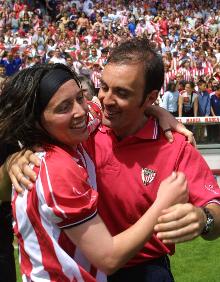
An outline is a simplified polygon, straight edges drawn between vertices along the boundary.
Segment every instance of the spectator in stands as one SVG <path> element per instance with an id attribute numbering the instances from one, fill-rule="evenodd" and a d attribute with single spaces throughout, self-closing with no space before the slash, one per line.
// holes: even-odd
<path id="1" fill-rule="evenodd" d="M 8 53 L 5 58 L 2 58 L 0 62 L 0 64 L 4 66 L 5 68 L 6 77 L 7 76 L 11 76 L 16 73 L 19 69 L 21 65 L 21 59 L 16 57 L 15 56 L 13 53 Z"/>
<path id="2" fill-rule="evenodd" d="M 185 87 L 185 91 L 182 91 L 181 95 L 179 95 L 179 104 L 178 111 L 180 112 L 177 114 L 181 117 L 191 117 L 195 116 L 195 118 L 198 114 L 198 96 L 196 93 L 195 88 L 194 90 L 195 85 L 193 81 L 187 81 Z"/>
<path id="3" fill-rule="evenodd" d="M 214 116 L 220 116 L 220 84 L 219 84 L 215 87 L 215 91 L 214 91 L 212 96 L 211 97 L 211 115 Z M 209 126 L 210 127 L 209 130 L 210 141 L 215 143 L 219 143 L 220 141 L 220 124 L 218 124 Z"/>
<path id="4" fill-rule="evenodd" d="M 61 53 L 59 48 L 56 48 L 54 52 L 54 54 L 52 58 L 51 58 L 49 62 L 52 63 L 59 63 L 66 64 L 66 59 L 61 56 Z"/>
<path id="5" fill-rule="evenodd" d="M 174 116 L 177 117 L 178 115 L 178 103 L 179 93 L 176 88 L 176 84 L 174 81 L 170 81 L 167 86 L 166 91 L 163 96 L 163 98 L 162 107 L 168 111 Z"/>
<path id="6" fill-rule="evenodd" d="M 211 112 L 212 116 L 220 116 L 220 84 L 218 84 L 215 89 L 216 89 L 211 97 Z"/>
<path id="7" fill-rule="evenodd" d="M 95 95 L 96 97 L 96 92 L 94 84 L 90 78 L 88 76 L 84 75 L 79 75 L 79 79 L 81 83 L 84 95 L 86 99 L 90 101 L 92 100 Z"/>
<path id="8" fill-rule="evenodd" d="M 201 79 L 201 80 L 198 81 L 198 115 L 201 116 L 209 116 L 211 111 L 210 96 L 208 92 L 206 90 L 207 86 L 205 81 Z"/>

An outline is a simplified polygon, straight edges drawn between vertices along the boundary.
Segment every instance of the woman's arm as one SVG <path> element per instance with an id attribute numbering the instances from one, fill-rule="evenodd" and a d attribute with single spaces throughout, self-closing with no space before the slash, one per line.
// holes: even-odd
<path id="1" fill-rule="evenodd" d="M 193 104 L 194 116 L 195 117 L 199 116 L 198 115 L 198 96 L 196 96 Z"/>
<path id="2" fill-rule="evenodd" d="M 185 177 L 182 173 L 174 173 L 162 182 L 161 182 L 155 202 L 152 205 L 140 219 L 132 226 L 123 232 L 113 237 L 112 237 L 101 219 L 98 215 L 85 223 L 65 230 L 65 232 L 74 244 L 78 246 L 92 264 L 107 274 L 111 274 L 121 267 L 140 250 L 151 237 L 153 232 L 153 229 L 162 210 L 176 202 L 184 202 L 188 200 L 187 185 Z"/>
<path id="3" fill-rule="evenodd" d="M 10 201 L 11 199 L 11 188 L 12 186 L 10 178 L 7 172 L 5 164 L 3 164 L 0 168 L 0 200 L 3 201 Z"/>
<path id="4" fill-rule="evenodd" d="M 183 98 L 180 94 L 179 96 L 178 103 L 178 116 L 181 117 L 182 117 L 183 102 Z"/>

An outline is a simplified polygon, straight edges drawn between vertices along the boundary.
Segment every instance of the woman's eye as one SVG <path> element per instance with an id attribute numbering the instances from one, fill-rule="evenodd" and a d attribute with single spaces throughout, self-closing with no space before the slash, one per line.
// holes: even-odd
<path id="1" fill-rule="evenodd" d="M 69 103 L 65 103 L 61 104 L 57 109 L 57 112 L 60 113 L 69 111 L 71 108 L 71 104 Z"/>
<path id="2" fill-rule="evenodd" d="M 82 91 L 83 92 L 79 95 L 78 95 L 76 99 L 78 103 L 82 103 L 84 100 L 84 92 Z"/>

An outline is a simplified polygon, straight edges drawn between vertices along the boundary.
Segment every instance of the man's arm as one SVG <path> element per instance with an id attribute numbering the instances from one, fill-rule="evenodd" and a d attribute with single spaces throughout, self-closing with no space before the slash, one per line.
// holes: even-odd
<path id="1" fill-rule="evenodd" d="M 159 120 L 159 124 L 165 133 L 164 133 L 169 142 L 172 143 L 173 141 L 173 136 L 171 130 L 175 131 L 185 136 L 186 136 L 187 139 L 189 143 L 190 143 L 194 146 L 196 146 L 196 143 L 192 132 L 187 129 L 186 128 L 183 124 L 179 122 L 168 112 L 164 109 L 158 106 L 150 106 L 145 110 L 145 114 L 147 115 L 151 115 L 155 117 Z M 167 129 L 171 129 L 169 130 L 167 132 Z"/>
<path id="2" fill-rule="evenodd" d="M 186 145 L 180 155 L 176 169 L 184 172 L 187 177 L 190 195 L 190 203 L 184 204 L 178 204 L 163 211 L 161 216 L 158 220 L 158 223 L 155 227 L 155 231 L 157 232 L 157 236 L 165 243 L 177 243 L 191 240 L 201 235 L 205 240 L 213 240 L 220 236 L 220 189 L 213 175 L 208 166 L 200 154 L 193 148 L 189 145 Z M 210 212 L 214 219 L 214 227 L 205 235 L 202 234 L 207 221 L 207 216 L 202 207 L 206 207 Z"/>
<path id="3" fill-rule="evenodd" d="M 9 158 L 7 161 L 6 165 L 9 176 L 13 185 L 15 189 L 18 193 L 22 193 L 23 189 L 21 185 L 22 185 L 28 189 L 31 189 L 33 186 L 33 184 L 36 180 L 36 174 L 33 170 L 29 165 L 29 163 L 31 163 L 39 167 L 40 165 L 40 159 L 35 155 L 33 151 L 29 150 L 28 150 L 21 154 L 22 153 L 13 154 L 16 156 L 13 158 Z"/>

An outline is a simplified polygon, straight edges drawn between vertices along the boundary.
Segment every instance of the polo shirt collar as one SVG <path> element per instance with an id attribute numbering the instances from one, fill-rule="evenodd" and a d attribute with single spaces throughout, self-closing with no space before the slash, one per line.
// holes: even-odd
<path id="1" fill-rule="evenodd" d="M 149 117 L 144 126 L 137 132 L 134 135 L 126 137 L 122 141 L 126 140 L 127 138 L 131 139 L 129 138 L 135 137 L 139 139 L 151 140 L 155 140 L 159 138 L 159 129 L 158 122 L 155 118 L 151 117 Z M 114 135 L 113 130 L 103 125 L 100 125 L 99 130 L 100 132 L 105 134 L 105 133 Z"/>

